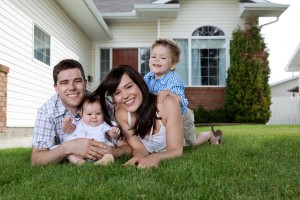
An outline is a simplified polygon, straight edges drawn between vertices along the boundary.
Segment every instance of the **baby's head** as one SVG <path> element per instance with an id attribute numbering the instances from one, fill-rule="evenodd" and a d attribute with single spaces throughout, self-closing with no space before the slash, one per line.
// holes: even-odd
<path id="1" fill-rule="evenodd" d="M 80 113 L 82 117 L 83 122 L 87 125 L 94 127 L 101 125 L 104 121 L 104 117 L 102 111 L 101 105 L 100 104 L 100 100 L 98 96 L 94 97 L 89 95 L 86 95 L 80 105 Z"/>
<path id="2" fill-rule="evenodd" d="M 174 40 L 165 38 L 159 38 L 152 44 L 151 48 L 151 52 L 154 53 L 157 47 L 162 47 L 166 49 L 165 54 L 169 55 L 171 59 L 169 68 L 172 70 L 175 70 L 176 66 L 176 64 L 178 64 L 180 60 L 181 53 L 181 49 L 180 47 Z M 150 58 L 151 60 L 151 57 Z"/>

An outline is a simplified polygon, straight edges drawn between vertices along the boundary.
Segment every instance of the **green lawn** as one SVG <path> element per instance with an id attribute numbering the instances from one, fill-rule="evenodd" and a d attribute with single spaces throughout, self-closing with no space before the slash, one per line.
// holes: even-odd
<path id="1" fill-rule="evenodd" d="M 89 164 L 82 166 L 75 166 L 68 164 L 53 165 L 40 167 L 31 167 L 30 162 L 31 149 L 27 148 L 9 149 L 0 149 L 0 199 L 300 199 L 300 126 L 284 126 L 245 125 L 241 126 L 232 126 L 214 127 L 223 129 L 225 136 L 223 146 L 211 146 L 207 144 L 193 148 L 186 148 L 182 157 L 162 162 L 161 167 L 154 169 L 140 170 L 133 167 L 127 167 L 121 166 L 128 158 L 123 156 L 111 165 L 106 167 Z M 207 131 L 210 127 L 200 127 L 197 131 Z"/>

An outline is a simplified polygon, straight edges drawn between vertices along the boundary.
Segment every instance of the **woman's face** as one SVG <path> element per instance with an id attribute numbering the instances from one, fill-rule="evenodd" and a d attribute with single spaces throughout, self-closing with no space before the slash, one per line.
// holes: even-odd
<path id="1" fill-rule="evenodd" d="M 124 74 L 122 77 L 121 81 L 116 90 L 113 94 L 114 102 L 118 104 L 118 105 L 122 107 L 126 110 L 130 112 L 135 112 L 139 107 L 142 104 L 143 98 L 140 88 L 137 86 L 127 74 Z"/>

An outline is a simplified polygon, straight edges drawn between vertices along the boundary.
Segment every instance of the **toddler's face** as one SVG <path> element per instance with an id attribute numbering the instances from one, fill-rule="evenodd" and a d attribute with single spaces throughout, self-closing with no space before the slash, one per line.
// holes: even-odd
<path id="1" fill-rule="evenodd" d="M 149 64 L 151 72 L 155 73 L 155 78 L 159 78 L 163 76 L 169 72 L 174 66 L 174 65 L 172 62 L 172 55 L 170 49 L 164 46 L 160 45 L 153 48 L 150 57 Z"/>
<path id="2" fill-rule="evenodd" d="M 104 121 L 102 110 L 99 102 L 94 102 L 96 103 L 84 103 L 83 108 L 82 115 L 82 119 L 85 124 L 90 126 L 95 127 L 101 125 Z"/>

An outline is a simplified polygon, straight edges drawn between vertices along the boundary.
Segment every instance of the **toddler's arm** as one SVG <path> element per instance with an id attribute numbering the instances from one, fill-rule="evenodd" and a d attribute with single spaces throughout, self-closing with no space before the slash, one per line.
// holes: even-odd
<path id="1" fill-rule="evenodd" d="M 69 117 L 65 117 L 63 120 L 62 125 L 62 131 L 65 133 L 70 133 L 75 132 L 73 131 L 77 128 L 76 127 L 72 122 L 72 118 L 68 116 Z"/>

